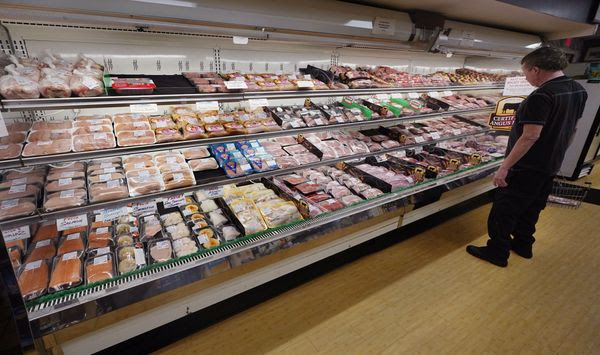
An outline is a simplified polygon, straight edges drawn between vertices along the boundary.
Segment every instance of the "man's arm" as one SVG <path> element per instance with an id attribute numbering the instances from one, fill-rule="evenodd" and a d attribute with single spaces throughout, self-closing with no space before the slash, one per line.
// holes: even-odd
<path id="1" fill-rule="evenodd" d="M 523 124 L 523 132 L 517 141 L 509 154 L 505 159 L 494 177 L 494 185 L 500 187 L 504 187 L 508 185 L 505 180 L 509 169 L 515 165 L 529 150 L 538 139 L 543 128 L 543 125 L 535 124 Z"/>

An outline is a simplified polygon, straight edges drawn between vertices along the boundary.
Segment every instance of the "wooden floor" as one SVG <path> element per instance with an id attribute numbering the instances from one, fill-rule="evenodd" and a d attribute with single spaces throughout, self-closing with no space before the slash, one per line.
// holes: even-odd
<path id="1" fill-rule="evenodd" d="M 549 207 L 543 212 L 539 222 L 533 260 L 526 260 L 512 254 L 508 268 L 498 268 L 470 256 L 464 251 L 467 244 L 483 244 L 487 238 L 485 226 L 489 205 L 465 213 L 419 235 L 374 254 L 369 255 L 162 349 L 159 353 L 170 354 L 200 353 L 221 354 L 256 354 L 261 353 L 284 354 L 369 354 L 374 353 L 397 354 L 460 354 L 465 353 L 488 354 L 524 353 L 531 354 L 600 354 L 600 206 L 585 204 L 578 210 Z M 600 187 L 600 167 L 592 177 L 595 187 Z"/>

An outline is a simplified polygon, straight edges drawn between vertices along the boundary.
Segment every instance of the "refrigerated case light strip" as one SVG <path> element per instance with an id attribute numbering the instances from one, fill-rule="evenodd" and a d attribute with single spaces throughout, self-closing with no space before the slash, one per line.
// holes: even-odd
<path id="1" fill-rule="evenodd" d="M 148 268 L 136 271 L 131 274 L 120 276 L 115 279 L 105 281 L 98 285 L 87 285 L 49 295 L 27 302 L 27 306 L 30 320 L 36 319 L 77 304 L 91 301 L 103 296 L 121 291 L 148 282 L 148 278 L 155 280 L 182 271 L 252 248 L 341 219 L 409 196 L 416 193 L 468 176 L 472 173 L 486 171 L 494 168 L 501 164 L 502 158 L 493 161 L 455 172 L 442 178 L 424 182 L 411 186 L 399 189 L 372 199 L 363 201 L 343 209 L 323 214 L 307 220 L 294 222 L 274 229 L 241 238 L 209 250 L 203 250 L 197 253 L 162 263 L 148 266 Z M 72 300 L 77 300 L 72 304 L 67 304 Z M 97 294 L 103 290 L 105 294 Z"/>
<path id="2" fill-rule="evenodd" d="M 250 134 L 208 138 L 173 142 L 159 143 L 151 145 L 123 147 L 82 152 L 78 152 L 32 157 L 24 157 L 0 161 L 0 169 L 5 169 L 46 164 L 50 164 L 101 158 L 116 157 L 131 154 L 147 153 L 174 149 L 178 149 L 202 146 L 213 144 L 229 143 L 237 141 L 262 139 L 310 133 L 335 129 L 349 129 L 358 127 L 362 129 L 384 125 L 390 125 L 410 121 L 418 121 L 436 117 L 485 112 L 490 111 L 493 106 L 483 108 L 466 110 L 447 111 L 416 115 L 412 115 L 390 118 L 319 126 Z"/>
<path id="3" fill-rule="evenodd" d="M 472 137 L 488 133 L 490 129 L 483 129 L 479 132 L 441 138 L 440 139 L 385 149 L 379 151 L 359 154 L 332 159 L 323 160 L 311 163 L 305 164 L 300 167 L 295 167 L 284 169 L 279 169 L 233 178 L 229 178 L 225 176 L 216 180 L 187 187 L 163 191 L 155 193 L 111 201 L 96 203 L 49 212 L 43 212 L 39 208 L 34 215 L 12 219 L 0 222 L 0 228 L 5 229 L 18 227 L 44 221 L 48 221 L 75 215 L 92 212 L 101 209 L 119 207 L 132 203 L 141 202 L 174 195 L 191 193 L 200 189 L 212 187 L 220 185 L 237 183 L 294 172 L 298 170 L 326 165 L 332 165 L 344 161 L 348 161 L 370 157 L 434 144 L 445 141 Z"/>
<path id="4" fill-rule="evenodd" d="M 493 90 L 502 89 L 504 85 L 494 84 L 488 85 L 461 85 L 440 87 L 384 88 L 352 89 L 342 90 L 311 90 L 256 92 L 205 94 L 168 94 L 146 95 L 112 96 L 84 97 L 54 98 L 24 99 L 5 99 L 1 101 L 3 110 L 13 111 L 26 110 L 37 110 L 81 108 L 116 107 L 133 104 L 155 104 L 192 103 L 203 101 L 214 101 L 231 102 L 262 98 L 271 99 L 280 99 L 351 96 L 360 96 L 380 94 L 405 93 L 412 92 L 421 93 L 433 91 L 460 91 Z"/>

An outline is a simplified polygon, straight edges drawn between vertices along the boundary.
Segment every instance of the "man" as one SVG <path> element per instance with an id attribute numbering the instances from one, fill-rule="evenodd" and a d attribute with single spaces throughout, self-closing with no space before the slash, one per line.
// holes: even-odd
<path id="1" fill-rule="evenodd" d="M 530 84 L 537 87 L 521 104 L 516 113 L 515 121 L 510 134 L 505 159 L 494 177 L 494 185 L 498 187 L 488 219 L 488 231 L 489 239 L 486 246 L 478 247 L 471 245 L 467 246 L 467 253 L 501 267 L 507 267 L 510 250 L 525 258 L 532 258 L 532 246 L 535 240 L 533 236 L 540 212 L 544 209 L 552 187 L 553 180 L 560 167 L 566 151 L 574 135 L 577 121 L 581 117 L 587 98 L 587 94 L 583 87 L 565 75 L 562 71 L 568 64 L 565 54 L 561 49 L 549 47 L 542 47 L 525 56 L 521 61 L 523 74 Z"/>

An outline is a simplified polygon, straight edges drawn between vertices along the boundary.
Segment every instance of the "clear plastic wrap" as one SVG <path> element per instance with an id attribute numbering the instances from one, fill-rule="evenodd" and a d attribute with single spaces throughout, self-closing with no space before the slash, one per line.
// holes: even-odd
<path id="1" fill-rule="evenodd" d="M 111 278 L 115 276 L 115 270 L 113 257 L 114 256 L 110 253 L 87 259 L 85 265 L 86 282 L 89 284 L 91 283 L 103 281 Z"/>
<path id="2" fill-rule="evenodd" d="M 169 237 L 173 240 L 176 240 L 182 238 L 187 238 L 191 237 L 191 232 L 188 226 L 182 221 L 182 222 L 176 224 L 170 225 L 165 227 L 165 231 L 168 236 Z"/>
<path id="3" fill-rule="evenodd" d="M 50 276 L 49 290 L 55 292 L 67 289 L 78 285 L 83 282 L 82 261 L 82 253 L 78 252 L 71 252 L 54 258 L 51 277 Z"/>
<path id="4" fill-rule="evenodd" d="M 114 245 L 113 236 L 113 227 L 99 227 L 90 229 L 90 233 L 88 235 L 88 249 L 92 249 L 108 247 Z"/>
<path id="5" fill-rule="evenodd" d="M 31 244 L 28 250 L 28 254 L 26 257 L 26 261 L 27 263 L 39 260 L 45 260 L 52 259 L 56 254 L 56 247 L 54 239 L 44 239 Z"/>
<path id="6" fill-rule="evenodd" d="M 163 215 L 160 216 L 160 220 L 165 227 L 185 222 L 183 218 L 179 212 L 172 212 L 167 214 Z"/>
<path id="7" fill-rule="evenodd" d="M 9 200 L 5 200 L 0 202 L 0 220 L 4 220 L 17 217 L 30 215 L 34 213 L 36 209 L 36 199 L 29 197 L 27 198 L 13 199 Z"/>
<path id="8" fill-rule="evenodd" d="M 76 189 L 85 189 L 86 185 L 84 178 L 61 178 L 61 179 L 50 181 L 46 184 L 45 189 L 48 193 L 56 192 L 65 190 Z"/>
<path id="9" fill-rule="evenodd" d="M 34 99 L 40 97 L 40 89 L 38 83 L 26 77 L 15 75 L 9 75 L 11 74 L 0 77 L 0 94 L 7 99 Z"/>
<path id="10" fill-rule="evenodd" d="M 123 113 L 121 114 L 116 114 L 112 116 L 112 119 L 115 124 L 118 124 L 134 122 L 144 122 L 148 123 L 148 116 L 144 115 L 145 114 L 129 113 Z"/>
<path id="11" fill-rule="evenodd" d="M 99 150 L 112 148 L 116 147 L 115 137 L 112 133 L 103 132 L 99 133 L 85 134 L 73 136 L 73 151 L 77 152 L 95 150 Z"/>
<path id="12" fill-rule="evenodd" d="M 131 246 L 119 247 L 116 252 L 118 263 L 118 270 L 120 274 L 131 272 L 142 267 L 146 265 L 146 259 L 143 244 L 141 243 L 136 243 Z"/>
<path id="13" fill-rule="evenodd" d="M 156 138 L 156 142 L 160 143 L 165 142 L 170 142 L 177 141 L 185 139 L 179 129 L 169 128 L 157 128 L 154 130 Z"/>
<path id="14" fill-rule="evenodd" d="M 210 249 L 216 247 L 220 245 L 220 241 L 217 233 L 213 228 L 207 227 L 197 231 L 196 236 L 197 234 L 197 239 L 199 243 L 202 247 L 206 249 Z"/>
<path id="15" fill-rule="evenodd" d="M 90 184 L 88 189 L 89 193 L 90 202 L 99 202 L 116 200 L 128 197 L 129 195 L 129 191 L 125 179 L 114 179 L 103 182 L 99 182 Z"/>
<path id="16" fill-rule="evenodd" d="M 30 300 L 44 295 L 47 291 L 50 272 L 48 261 L 43 260 L 32 261 L 21 266 L 18 273 L 18 282 L 21 293 L 25 300 Z"/>
<path id="17" fill-rule="evenodd" d="M 49 98 L 65 98 L 71 96 L 71 89 L 69 85 L 69 80 L 67 77 L 63 76 L 61 72 L 48 68 L 44 68 L 46 69 L 42 69 L 43 78 L 39 82 L 39 90 L 42 97 Z"/>
<path id="18" fill-rule="evenodd" d="M 256 205 L 260 211 L 263 218 L 269 228 L 273 228 L 299 220 L 303 219 L 294 203 L 280 200 L 273 200 L 271 201 L 263 202 Z"/>
<path id="19" fill-rule="evenodd" d="M 31 142 L 26 144 L 21 155 L 25 157 L 57 154 L 70 152 L 72 149 L 72 139 L 60 139 L 53 141 L 45 141 Z"/>
<path id="20" fill-rule="evenodd" d="M 155 214 L 151 214 L 149 215 L 145 215 L 140 217 L 140 226 L 141 224 L 140 239 L 143 241 L 147 240 L 154 239 L 161 234 L 162 228 L 160 221 L 159 216 Z"/>
<path id="21" fill-rule="evenodd" d="M 27 132 L 25 131 L 18 131 L 20 132 L 13 131 L 9 131 L 8 130 L 9 134 L 8 136 L 0 137 L 0 144 L 20 144 L 25 142 L 27 137 Z"/>
<path id="22" fill-rule="evenodd" d="M 2 144 L 4 145 L 0 145 L 0 160 L 5 159 L 12 159 L 17 158 L 21 155 L 22 145 L 20 144 Z"/>
<path id="23" fill-rule="evenodd" d="M 172 245 L 169 239 L 161 239 L 159 240 L 152 240 L 148 242 L 148 249 L 149 259 L 152 263 L 168 261 L 173 258 L 172 249 Z"/>
<path id="24" fill-rule="evenodd" d="M 29 134 L 27 138 L 27 142 L 48 141 L 52 141 L 62 139 L 72 139 L 71 129 L 61 129 L 59 130 L 32 130 Z"/>
<path id="25" fill-rule="evenodd" d="M 101 76 L 99 77 L 90 76 L 88 72 L 83 71 L 79 70 L 74 70 L 69 82 L 69 86 L 72 93 L 77 96 L 84 97 L 90 97 L 99 96 L 104 94 L 104 85 L 101 79 Z"/>
<path id="26" fill-rule="evenodd" d="M 73 168 L 75 170 L 54 170 L 50 171 L 46 179 L 48 182 L 66 178 L 84 178 L 86 173 L 82 170 L 77 169 Z"/>
<path id="27" fill-rule="evenodd" d="M 63 236 L 60 240 L 59 243 L 57 254 L 60 255 L 67 253 L 77 251 L 82 253 L 85 249 L 85 241 L 83 233 L 75 233 Z"/>
<path id="28" fill-rule="evenodd" d="M 136 131 L 151 130 L 151 126 L 148 120 L 134 120 L 136 121 L 129 122 L 115 123 L 114 127 L 116 133 L 127 131 Z"/>
<path id="29" fill-rule="evenodd" d="M 229 204 L 231 209 L 235 214 L 240 222 L 244 227 L 246 234 L 252 234 L 257 233 L 266 229 L 267 227 L 259 211 L 256 207 L 252 200 L 248 199 L 238 199 L 233 201 Z"/>
<path id="30" fill-rule="evenodd" d="M 186 148 L 181 150 L 181 153 L 184 155 L 185 159 L 198 159 L 207 158 L 211 156 L 211 155 L 207 147 L 193 147 L 191 148 Z"/>
<path id="31" fill-rule="evenodd" d="M 181 238 L 173 241 L 173 246 L 176 257 L 182 257 L 186 255 L 192 254 L 198 251 L 198 246 L 191 238 L 185 237 L 186 238 Z"/>
<path id="32" fill-rule="evenodd" d="M 192 171 L 201 171 L 218 169 L 219 166 L 214 158 L 204 158 L 202 159 L 197 159 L 189 160 L 188 163 Z"/>
<path id="33" fill-rule="evenodd" d="M 66 190 L 58 192 L 52 193 L 48 193 L 43 206 L 46 211 L 53 211 L 71 207 L 82 206 L 87 204 L 87 193 L 85 189 L 74 189 L 72 190 Z"/>
<path id="34" fill-rule="evenodd" d="M 130 146 L 141 145 L 152 144 L 156 143 L 156 138 L 154 132 L 150 130 L 139 130 L 135 131 L 122 131 L 116 134 L 117 140 L 119 146 Z"/>
<path id="35" fill-rule="evenodd" d="M 185 169 L 187 170 L 182 170 L 178 171 L 163 173 L 162 176 L 166 190 L 169 190 L 188 186 L 192 186 L 196 184 L 196 181 L 193 172 L 189 169 Z"/>
<path id="36" fill-rule="evenodd" d="M 224 162 L 222 167 L 228 177 L 231 178 L 248 175 L 253 172 L 252 168 L 249 162 L 244 158 L 239 159 L 230 159 Z"/>
<path id="37" fill-rule="evenodd" d="M 144 169 L 133 171 L 128 171 L 126 175 L 129 192 L 131 197 L 157 192 L 166 190 L 165 189 L 164 183 L 159 171 L 157 168 L 150 168 L 148 169 Z"/>
<path id="38" fill-rule="evenodd" d="M 112 125 L 86 125 L 88 126 L 84 126 L 78 127 L 73 129 L 73 136 L 101 133 L 105 133 L 113 135 L 113 130 Z"/>

